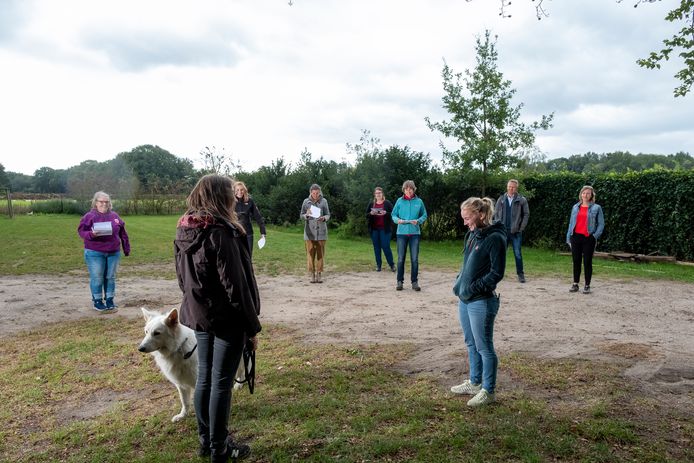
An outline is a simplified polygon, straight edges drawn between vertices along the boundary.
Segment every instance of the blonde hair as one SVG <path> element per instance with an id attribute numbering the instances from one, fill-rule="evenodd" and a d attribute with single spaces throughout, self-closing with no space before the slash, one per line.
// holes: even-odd
<path id="1" fill-rule="evenodd" d="M 233 189 L 234 183 L 232 179 L 228 177 L 215 174 L 209 174 L 202 177 L 197 183 L 189 195 L 186 200 L 187 208 L 186 215 L 190 215 L 197 218 L 212 218 L 227 221 L 234 225 L 244 235 L 245 231 L 238 219 L 235 209 L 236 200 Z"/>
<path id="2" fill-rule="evenodd" d="M 404 193 L 406 188 L 412 188 L 415 193 L 417 189 L 413 180 L 407 180 L 403 183 L 402 188 L 402 192 Z"/>
<path id="3" fill-rule="evenodd" d="M 376 191 L 380 191 L 381 192 L 383 196 L 383 198 L 384 202 L 386 198 L 382 187 L 378 186 L 374 188 L 374 197 L 373 201 L 375 205 L 377 201 L 375 193 Z"/>
<path id="4" fill-rule="evenodd" d="M 249 196 L 248 189 L 243 181 L 236 181 L 234 184 L 234 192 L 238 186 L 242 187 L 244 193 L 243 194 L 243 198 L 242 198 L 244 202 L 248 202 L 249 200 Z"/>
<path id="5" fill-rule="evenodd" d="M 492 222 L 494 211 L 494 202 L 491 198 L 485 197 L 486 198 L 471 197 L 462 202 L 460 208 L 461 210 L 466 209 L 472 212 L 482 214 L 481 223 L 482 227 L 489 226 Z"/>
<path id="6" fill-rule="evenodd" d="M 92 209 L 96 208 L 96 203 L 99 197 L 100 198 L 105 198 L 108 200 L 107 207 L 107 211 L 111 211 L 112 209 L 112 204 L 111 202 L 110 195 L 103 191 L 97 191 L 94 195 L 91 204 Z"/>
<path id="7" fill-rule="evenodd" d="M 582 202 L 582 193 L 586 190 L 590 190 L 591 192 L 591 202 L 595 202 L 596 200 L 596 196 L 595 191 L 593 187 L 589 185 L 584 185 L 581 189 L 578 195 L 578 199 Z"/>

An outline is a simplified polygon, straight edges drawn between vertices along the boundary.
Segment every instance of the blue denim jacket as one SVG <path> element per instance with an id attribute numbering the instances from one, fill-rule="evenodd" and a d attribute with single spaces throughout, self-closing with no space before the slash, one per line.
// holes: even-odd
<path id="1" fill-rule="evenodd" d="M 603 232 L 604 228 L 604 220 L 602 207 L 594 203 L 590 203 L 588 207 L 588 222 L 587 226 L 589 234 L 593 235 L 597 242 Z M 566 236 L 566 243 L 570 245 L 570 239 L 576 225 L 576 221 L 581 203 L 577 202 L 572 209 L 569 225 Z"/>

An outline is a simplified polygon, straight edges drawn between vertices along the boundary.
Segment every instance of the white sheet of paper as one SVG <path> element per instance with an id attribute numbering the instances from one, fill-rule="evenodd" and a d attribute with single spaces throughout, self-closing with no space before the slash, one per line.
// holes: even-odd
<path id="1" fill-rule="evenodd" d="M 262 249 L 265 245 L 266 241 L 265 237 L 261 237 L 258 241 L 257 244 L 259 249 Z"/>
<path id="2" fill-rule="evenodd" d="M 93 225 L 92 230 L 95 235 L 102 236 L 112 235 L 113 231 L 112 230 L 112 225 L 110 221 L 108 222 L 94 222 Z"/>
<path id="3" fill-rule="evenodd" d="M 317 219 L 317 218 L 321 217 L 321 209 L 318 207 L 311 205 L 310 210 L 310 212 L 311 216 Z"/>

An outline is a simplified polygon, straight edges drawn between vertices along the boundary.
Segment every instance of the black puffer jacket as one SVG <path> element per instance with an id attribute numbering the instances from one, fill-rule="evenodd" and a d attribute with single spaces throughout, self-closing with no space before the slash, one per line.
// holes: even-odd
<path id="1" fill-rule="evenodd" d="M 258 317 L 260 310 L 260 302 L 258 290 L 245 237 L 230 223 L 207 223 L 196 221 L 189 217 L 183 217 L 179 222 L 174 243 L 176 270 L 179 286 L 183 293 L 180 314 L 181 323 L 197 331 L 209 332 L 221 337 L 238 332 L 240 326 L 247 337 L 252 337 L 262 330 Z"/>

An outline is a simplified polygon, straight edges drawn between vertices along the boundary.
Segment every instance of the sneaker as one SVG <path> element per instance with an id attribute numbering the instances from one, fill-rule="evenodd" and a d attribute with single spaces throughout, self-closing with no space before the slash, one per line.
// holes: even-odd
<path id="1" fill-rule="evenodd" d="M 399 291 L 403 290 L 403 283 L 402 281 L 398 281 L 396 286 L 396 290 Z"/>
<path id="2" fill-rule="evenodd" d="M 389 266 L 391 267 L 390 268 L 391 272 L 396 272 L 396 268 L 394 264 L 393 264 Z"/>
<path id="3" fill-rule="evenodd" d="M 381 267 L 377 267 L 376 272 L 381 272 L 382 271 Z"/>
<path id="4" fill-rule="evenodd" d="M 569 292 L 578 292 L 579 290 L 579 285 L 576 283 L 574 283 L 569 290 Z"/>
<path id="5" fill-rule="evenodd" d="M 110 298 L 106 298 L 106 308 L 110 309 L 114 309 L 118 307 L 115 303 L 112 297 Z"/>
<path id="6" fill-rule="evenodd" d="M 413 282 L 412 285 L 412 289 L 415 291 L 421 291 L 421 289 L 417 282 Z"/>
<path id="7" fill-rule="evenodd" d="M 525 283 L 526 281 L 525 276 L 524 278 L 524 274 L 519 274 L 518 277 L 518 281 L 521 283 Z"/>
<path id="8" fill-rule="evenodd" d="M 467 402 L 467 405 L 471 407 L 478 407 L 492 403 L 495 399 L 495 395 L 493 393 L 489 393 L 486 389 L 482 388 L 474 397 Z"/>
<path id="9" fill-rule="evenodd" d="M 591 290 L 589 285 L 585 285 L 582 292 L 583 294 L 587 294 L 591 293 Z"/>
<path id="10" fill-rule="evenodd" d="M 94 299 L 93 301 L 93 305 L 94 309 L 98 311 L 102 311 L 106 309 L 107 308 L 102 299 Z"/>
<path id="11" fill-rule="evenodd" d="M 455 394 L 462 394 L 475 395 L 479 393 L 481 389 L 481 384 L 473 384 L 470 380 L 466 380 L 461 384 L 457 385 L 450 388 L 451 392 Z"/>
<path id="12" fill-rule="evenodd" d="M 236 461 L 241 460 L 246 458 L 250 455 L 251 451 L 250 447 L 246 444 L 239 443 L 232 441 L 230 437 L 227 442 L 227 446 L 225 454 L 213 454 L 210 452 L 212 462 L 219 462 Z"/>

